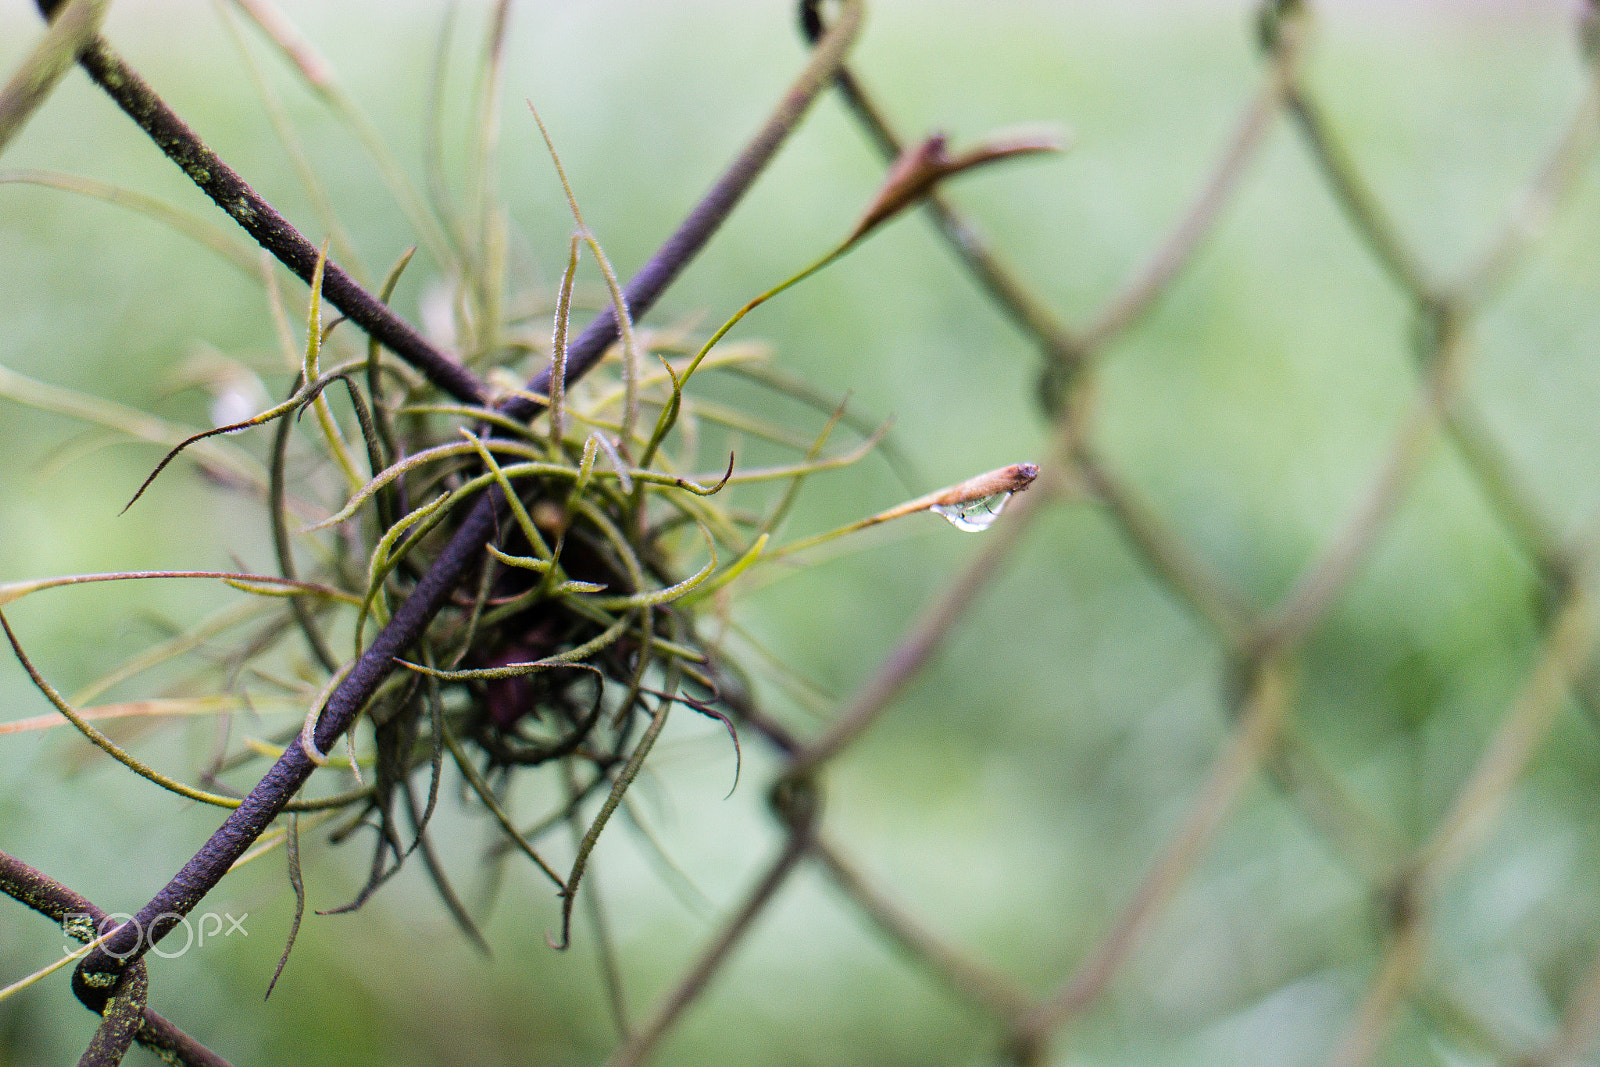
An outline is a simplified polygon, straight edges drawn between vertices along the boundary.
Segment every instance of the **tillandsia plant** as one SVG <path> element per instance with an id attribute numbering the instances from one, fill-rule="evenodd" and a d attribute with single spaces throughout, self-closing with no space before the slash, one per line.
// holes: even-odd
<path id="1" fill-rule="evenodd" d="M 144 982 L 140 957 L 237 863 L 284 842 L 300 910 L 305 906 L 297 834 L 315 818 L 340 841 L 366 825 L 378 830 L 366 886 L 345 908 L 358 907 L 416 853 L 466 936 L 483 943 L 427 835 L 444 783 L 459 781 L 503 831 L 506 849 L 533 862 L 562 900 L 556 947 L 568 944 L 572 907 L 597 838 L 621 805 L 675 706 L 721 721 L 733 739 L 753 714 L 745 677 L 706 618 L 722 614 L 729 587 L 750 568 L 857 529 L 928 510 L 967 530 L 983 529 L 1038 470 L 1023 463 L 958 482 L 822 536 L 776 544 L 804 478 L 860 460 L 885 434 L 835 402 L 820 432 L 806 438 L 699 398 L 689 387 L 697 374 L 733 373 L 818 402 L 767 366 L 765 349 L 726 338 L 748 311 L 838 259 L 945 179 L 985 163 L 1059 148 L 1051 136 L 1000 136 L 953 157 L 937 135 L 909 149 L 851 230 L 812 265 L 753 299 L 707 336 L 686 328 L 646 329 L 636 322 L 725 216 L 836 69 L 859 20 L 858 4 L 846 4 L 773 118 L 641 274 L 624 286 L 589 228 L 550 144 L 575 227 L 554 294 L 509 291 L 504 265 L 505 217 L 489 182 L 505 3 L 493 15 L 473 204 L 432 203 L 417 214 L 456 324 L 446 352 L 387 310 L 409 270 L 408 252 L 370 294 L 254 193 L 110 49 L 72 3 L 75 31 L 53 35 L 219 206 L 309 286 L 298 331 L 283 312 L 278 326 L 294 370 L 283 401 L 199 432 L 0 370 L 0 391 L 12 400 L 90 420 L 170 449 L 127 503 L 132 508 L 171 464 L 194 463 L 250 502 L 268 528 L 276 572 L 155 571 L 73 575 L 0 585 L 0 606 L 51 588 L 98 581 L 216 578 L 248 599 L 151 648 L 69 699 L 53 686 L 0 612 L 11 648 L 40 693 L 89 740 L 154 784 L 232 812 L 214 838 L 130 924 L 82 931 L 91 943 L 73 984 L 86 1003 L 152 1043 L 161 1035 L 129 983 Z M 145 765 L 95 726 L 116 714 L 294 710 L 296 721 L 226 749 L 190 784 Z M 109 689 L 206 645 L 209 658 L 177 687 L 133 704 L 89 706 Z M 504 802 L 512 781 L 549 773 L 561 799 L 529 825 Z M 707 463 L 716 442 L 746 434 L 796 451 L 790 462 L 750 467 L 732 450 Z M 572 330 L 581 257 L 587 251 L 604 283 L 602 309 L 587 331 Z M 310 78 L 316 62 L 265 7 L 240 3 Z M 541 854 L 541 837 L 584 816 L 575 857 L 559 869 Z M 223 357 L 198 370 L 212 381 L 255 382 L 254 370 Z M 9 175 L 137 204 L 130 195 L 55 176 Z M 194 219 L 180 224 L 246 264 L 251 257 Z M 37 905 L 37 884 L 8 867 L 6 891 Z M 858 445 L 829 449 L 841 423 L 859 432 Z M 340 110 L 351 107 L 328 80 L 311 79 Z M 261 270 L 275 310 L 285 306 L 274 273 Z M 0 119 L 20 125 L 31 98 Z M 397 177 L 403 204 L 422 201 Z M 316 768 L 327 783 L 300 791 Z"/>

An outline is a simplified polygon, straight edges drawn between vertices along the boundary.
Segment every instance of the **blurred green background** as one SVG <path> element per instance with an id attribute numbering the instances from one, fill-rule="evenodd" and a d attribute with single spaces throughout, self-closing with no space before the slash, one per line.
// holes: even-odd
<path id="1" fill-rule="evenodd" d="M 935 929 L 1038 992 L 1061 980 L 1106 930 L 1186 810 L 1226 732 L 1222 652 L 1091 506 L 1059 506 L 1041 521 L 930 670 L 830 774 L 826 826 L 882 888 Z M 1116 466 L 1216 568 L 1268 604 L 1328 539 L 1374 475 L 1413 393 L 1409 308 L 1347 227 L 1294 133 L 1281 120 L 1193 265 L 1106 358 L 1094 435 Z M 965 177 L 951 193 L 1068 321 L 1084 322 L 1158 241 L 1204 180 L 1260 74 L 1249 4 L 1221 2 L 1078 3 L 875 0 L 853 63 L 906 133 L 945 129 L 959 146 L 997 127 L 1044 119 L 1075 131 L 1072 153 Z M 238 1064 L 595 1064 L 615 1043 L 586 927 L 566 955 L 545 947 L 558 911 L 546 884 L 513 867 L 487 920 L 493 959 L 470 950 L 414 864 L 357 915 L 308 918 L 277 992 L 261 1003 L 293 902 L 276 857 L 228 879 L 207 904 L 247 918 L 248 932 L 152 965 L 152 1005 Z M 548 287 L 559 275 L 571 222 L 524 98 L 546 118 L 590 225 L 624 276 L 640 264 L 753 130 L 804 58 L 789 3 L 740 1 L 525 3 L 511 17 L 500 176 L 523 278 Z M 1438 446 L 1363 570 L 1305 650 L 1294 720 L 1361 807 L 1413 846 L 1427 836 L 1525 679 L 1539 647 L 1538 584 L 1448 447 Z M 1383 935 L 1370 885 L 1267 786 L 1256 784 L 1104 997 L 1055 1043 L 1063 1064 L 1322 1063 L 1359 1000 Z M 1406 235 L 1446 274 L 1480 248 L 1583 92 L 1570 3 L 1319 3 L 1308 80 Z M 912 217 L 745 322 L 736 336 L 770 341 L 780 365 L 894 423 L 924 491 L 1015 460 L 1054 461 L 1032 391 L 1039 357 L 977 293 L 925 223 Z M 208 346 L 263 367 L 277 359 L 260 289 L 181 237 L 115 207 L 29 186 L 0 186 L 0 364 L 25 374 L 199 423 L 207 398 L 178 384 L 177 367 Z M 1424 981 L 1432 999 L 1403 1013 L 1383 1063 L 1487 1064 L 1549 1036 L 1600 935 L 1597 732 L 1570 709 L 1487 845 L 1449 885 Z M 965 1064 L 992 1060 L 995 1028 L 890 949 L 826 884 L 808 874 L 789 885 L 661 1051 L 664 1064 Z M 270 566 L 266 543 L 240 501 L 181 471 L 118 517 L 160 450 L 84 439 L 84 426 L 0 402 L 0 580 L 120 568 Z M 1474 329 L 1468 385 L 1532 495 L 1571 533 L 1589 521 L 1599 475 L 1600 199 L 1589 176 Z M 709 902 L 686 905 L 626 824 L 603 838 L 597 872 L 636 1016 L 680 975 L 775 847 L 763 795 L 771 764 L 751 737 L 738 791 L 725 735 L 685 715 L 655 752 L 641 794 L 667 851 Z M 0 739 L 0 845 L 112 910 L 136 910 L 206 838 L 218 816 L 155 792 L 59 730 Z M 982 542 L 929 519 L 751 593 L 738 614 L 784 662 L 836 697 L 849 695 Z M 854 221 L 882 170 L 835 98 L 825 96 L 762 183 L 651 320 L 714 322 L 812 259 Z M 316 240 L 308 205 L 212 7 L 187 0 L 118 0 L 106 36 L 227 160 Z M 443 3 L 285 3 L 415 175 Z M 42 594 L 7 611 L 43 669 L 66 692 L 227 595 L 189 583 L 128 583 Z M 115 181 L 202 213 L 210 207 L 81 74 L 71 75 L 0 161 L 0 168 L 45 167 Z M 414 240 L 357 146 L 270 58 L 264 60 L 363 259 L 379 272 Z M 0 1064 L 67 1062 L 94 1029 L 61 976 L 0 1004 Z M 886 463 L 872 459 L 808 483 L 788 532 L 821 531 L 906 497 Z M 52 960 L 60 937 L 35 914 L 0 906 L 0 985 Z M 341 905 L 363 880 L 366 843 L 332 850 L 319 838 L 305 843 L 311 908 Z M 440 815 L 446 863 L 473 902 L 488 820 L 454 802 Z M 205 760 L 210 733 L 200 727 L 151 735 L 139 750 L 180 775 Z M 0 7 L 0 69 L 10 70 L 39 32 L 29 4 Z M 0 721 L 49 710 L 15 665 L 0 668 Z M 455 46 L 461 72 L 482 37 L 483 6 L 464 5 Z M 419 260 L 396 302 L 413 320 L 430 265 Z M 466 75 L 447 98 L 453 130 L 466 120 Z M 806 726 L 775 685 L 764 687 L 775 712 Z"/>

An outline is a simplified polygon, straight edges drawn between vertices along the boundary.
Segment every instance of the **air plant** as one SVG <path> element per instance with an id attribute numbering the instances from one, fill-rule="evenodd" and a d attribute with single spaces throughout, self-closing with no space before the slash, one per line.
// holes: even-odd
<path id="1" fill-rule="evenodd" d="M 447 908 L 471 939 L 482 941 L 427 836 L 449 766 L 504 834 L 506 850 L 528 858 L 562 898 L 557 947 L 568 943 L 572 906 L 593 848 L 677 707 L 721 722 L 736 747 L 750 687 L 705 620 L 746 570 L 849 531 L 928 509 L 969 530 L 987 526 L 1009 494 L 1027 488 L 1038 468 L 1020 463 L 910 501 L 830 534 L 781 547 L 773 544 L 805 478 L 858 461 L 884 437 L 840 402 L 791 463 L 742 467 L 735 451 L 716 467 L 701 470 L 703 427 L 749 432 L 756 421 L 699 402 L 688 386 L 697 373 L 739 373 L 772 383 L 762 347 L 725 339 L 747 312 L 837 259 L 944 179 L 986 162 L 1058 148 L 1053 138 L 996 139 L 953 159 L 936 136 L 908 151 L 849 235 L 809 267 L 752 300 L 709 335 L 642 329 L 550 146 L 575 226 L 544 334 L 498 316 L 520 302 L 497 290 L 499 274 L 461 275 L 449 292 L 461 326 L 461 368 L 423 372 L 325 310 L 336 274 L 325 247 L 313 257 L 295 378 L 285 399 L 254 416 L 198 433 L 0 371 L 0 393 L 171 447 L 129 502 L 132 507 L 172 462 L 192 461 L 262 507 L 276 555 L 276 573 L 156 572 L 69 576 L 0 586 L 0 605 L 63 584 L 142 578 L 217 578 L 251 598 L 148 650 L 71 700 L 53 688 L 0 614 L 15 655 L 52 705 L 95 743 L 152 782 L 200 802 L 237 809 L 243 794 L 229 781 L 252 781 L 296 744 L 328 783 L 287 803 L 288 823 L 260 841 L 289 844 L 296 895 L 304 907 L 296 835 L 309 817 L 332 822 L 335 842 L 368 825 L 378 831 L 365 887 L 340 911 L 358 907 L 415 853 L 427 866 Z M 173 691 L 152 698 L 144 712 L 261 710 L 297 705 L 301 721 L 243 741 L 188 784 L 146 766 L 94 726 L 126 706 L 84 707 L 112 685 L 234 634 L 233 645 Z M 371 653 L 374 639 L 418 594 L 487 497 L 494 501 L 483 551 L 468 561 L 360 707 L 360 725 L 338 730 L 339 749 L 317 733 L 332 700 Z M 568 339 L 580 254 L 587 249 L 604 281 L 617 337 L 600 358 L 573 365 Z M 528 826 L 503 802 L 512 781 L 549 772 L 562 797 Z M 560 870 L 540 852 L 544 834 L 585 817 L 572 862 Z M 376 298 L 385 305 L 406 276 L 410 252 L 391 269 Z M 264 440 L 265 475 L 236 441 L 253 430 Z M 842 423 L 861 433 L 858 445 L 829 453 L 829 439 Z M 451 385 L 478 375 L 494 388 L 479 397 Z M 459 257 L 459 264 L 495 262 L 492 246 Z M 733 488 L 774 486 L 764 498 Z"/>

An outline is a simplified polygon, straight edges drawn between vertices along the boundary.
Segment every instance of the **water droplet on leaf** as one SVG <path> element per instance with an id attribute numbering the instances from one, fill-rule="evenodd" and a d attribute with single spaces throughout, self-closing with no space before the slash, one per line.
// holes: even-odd
<path id="1" fill-rule="evenodd" d="M 983 531 L 993 524 L 1013 493 L 1001 492 L 992 495 L 956 504 L 932 506 L 929 510 L 944 517 L 959 529 L 969 532 Z"/>

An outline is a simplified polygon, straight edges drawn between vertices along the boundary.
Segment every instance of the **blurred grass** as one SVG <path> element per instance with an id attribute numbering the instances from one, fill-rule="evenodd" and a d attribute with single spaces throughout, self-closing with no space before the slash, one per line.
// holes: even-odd
<path id="1" fill-rule="evenodd" d="M 1092 510 L 1066 509 L 1045 520 L 932 669 L 832 773 L 827 825 L 880 884 L 927 922 L 1037 989 L 1049 988 L 1102 932 L 1186 808 L 1224 731 L 1218 650 Z M 1300 144 L 1281 123 L 1191 269 L 1107 359 L 1094 429 L 1105 453 L 1205 556 L 1264 603 L 1281 592 L 1363 492 L 1411 395 L 1408 311 L 1338 215 Z M 1024 274 L 1075 320 L 1092 312 L 1162 234 L 1210 168 L 1258 73 L 1246 5 L 1216 2 L 1105 5 L 884 1 L 873 4 L 856 66 L 907 132 L 947 128 L 958 145 L 996 126 L 1043 118 L 1077 131 L 1072 154 L 964 179 L 953 191 Z M 292 905 L 275 857 L 223 885 L 217 906 L 250 911 L 250 937 L 154 967 L 154 1005 L 240 1063 L 596 1063 L 612 1043 L 587 937 L 566 957 L 543 947 L 556 907 L 542 884 L 512 874 L 494 913 L 495 960 L 473 958 L 413 869 L 356 916 L 310 918 L 273 1001 L 258 1004 Z M 636 267 L 733 153 L 801 59 L 787 3 L 607 3 L 526 3 L 513 15 L 502 175 L 524 281 L 553 285 L 570 222 L 522 98 L 545 115 L 591 225 L 623 274 Z M 1415 844 L 1437 818 L 1528 669 L 1538 638 L 1533 578 L 1444 446 L 1303 658 L 1297 722 L 1374 818 Z M 1359 876 L 1264 786 L 1258 786 L 1107 995 L 1059 1045 L 1064 1063 L 1320 1063 L 1360 993 L 1379 930 Z M 1406 235 L 1446 270 L 1478 245 L 1576 100 L 1580 78 L 1565 5 L 1325 4 L 1310 81 Z M 911 219 L 752 318 L 736 336 L 770 339 L 782 364 L 886 417 L 929 488 L 1011 461 L 1040 458 L 1047 435 L 1031 399 L 1037 357 L 977 295 L 927 228 Z M 178 238 L 112 208 L 33 188 L 0 187 L 0 365 L 171 415 L 200 418 L 202 396 L 168 393 L 168 373 L 199 341 L 274 367 L 263 301 L 253 285 Z M 809 876 L 789 888 L 665 1048 L 668 1063 L 966 1063 L 986 1060 L 994 1038 L 984 1023 L 882 947 L 859 919 Z M 1431 975 L 1502 1034 L 1541 1033 L 1596 939 L 1596 733 L 1574 716 L 1564 721 L 1500 830 L 1441 907 L 1473 935 L 1442 944 Z M 1536 497 L 1573 530 L 1593 511 L 1600 452 L 1595 419 L 1596 189 L 1591 177 L 1477 328 L 1470 386 Z M 112 568 L 266 564 L 235 500 L 180 475 L 116 518 L 157 451 L 121 444 L 39 476 L 80 427 L 0 407 L 2 579 Z M 216 819 L 153 794 L 59 735 L 4 739 L 0 842 L 111 909 L 136 907 L 197 847 Z M 928 518 L 922 528 L 779 581 L 748 597 L 739 617 L 827 691 L 847 695 L 978 543 Z M 809 260 L 854 220 L 880 169 L 833 99 L 825 99 L 746 206 L 653 318 L 716 320 Z M 107 35 L 201 133 L 291 219 L 311 218 L 210 9 L 197 2 L 114 4 Z M 719 908 L 734 900 L 772 846 L 754 743 L 733 800 L 728 746 L 711 724 L 681 723 L 654 759 L 647 809 L 680 863 Z M 286 4 L 414 169 L 440 4 L 322 5 Z M 64 690 L 148 639 L 151 614 L 193 620 L 214 592 L 142 583 L 52 594 L 15 610 L 25 641 Z M 111 178 L 201 212 L 207 204 L 76 74 L 0 162 Z M 712 925 L 672 898 L 624 826 L 602 842 L 598 882 L 613 915 L 636 1013 L 680 973 Z M 290 82 L 273 75 L 365 260 L 379 271 L 412 241 L 355 146 Z M 93 1023 L 58 982 L 0 1006 L 0 1062 L 57 1062 L 81 1050 Z M 904 497 L 884 463 L 810 482 L 789 530 L 824 530 Z M 1470 1038 L 1408 1016 L 1384 1062 L 1485 1062 Z M 313 908 L 341 904 L 357 887 L 366 851 L 307 845 Z M 0 961 L 13 977 L 53 956 L 54 933 L 20 908 L 1 908 Z M 471 889 L 481 828 L 451 812 L 449 868 Z M 45 710 L 18 670 L 0 671 L 7 720 Z M 200 728 L 182 745 L 147 743 L 169 769 L 196 766 L 210 741 Z M 8 65 L 36 31 L 22 3 L 0 11 Z M 397 303 L 410 318 L 429 265 L 419 261 Z"/>

